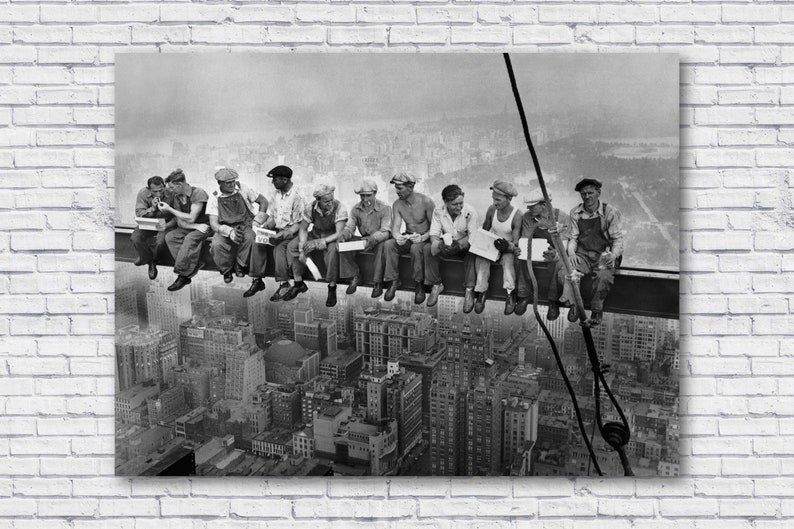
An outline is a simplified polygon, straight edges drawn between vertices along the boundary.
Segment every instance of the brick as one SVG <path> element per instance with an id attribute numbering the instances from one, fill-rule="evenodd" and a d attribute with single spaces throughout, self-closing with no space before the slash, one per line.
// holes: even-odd
<path id="1" fill-rule="evenodd" d="M 533 6 L 502 5 L 494 6 L 481 6 L 477 7 L 477 21 L 482 24 L 501 24 L 507 22 L 514 24 L 536 24 L 538 18 L 537 11 L 537 7 Z"/>
<path id="2" fill-rule="evenodd" d="M 455 44 L 477 43 L 480 44 L 509 44 L 511 40 L 510 30 L 506 27 L 483 26 L 465 27 L 461 27 L 453 26 L 450 30 L 450 43 Z"/>
<path id="3" fill-rule="evenodd" d="M 7 304 L 0 308 L 0 313 L 17 314 L 41 314 L 44 310 L 44 300 L 38 297 L 26 296 L 9 296 L 5 298 L 7 300 Z"/>
<path id="4" fill-rule="evenodd" d="M 18 517 L 35 516 L 37 513 L 37 501 L 30 499 L 20 499 L 12 498 L 10 499 L 4 499 L 0 504 L 0 516 L 7 517 Z"/>
<path id="5" fill-rule="evenodd" d="M 775 392 L 776 382 L 770 379 L 750 378 L 732 378 L 718 381 L 718 393 L 726 396 L 745 395 L 751 396 L 758 395 L 763 395 Z"/>
<path id="6" fill-rule="evenodd" d="M 655 508 L 654 510 L 655 500 L 638 500 L 626 501 L 622 499 L 598 499 L 598 515 L 614 517 L 650 517 L 654 516 Z"/>
<path id="7" fill-rule="evenodd" d="M 230 501 L 229 511 L 232 516 L 244 518 L 290 518 L 292 511 L 292 502 L 289 500 L 268 500 L 258 499 L 254 500 L 234 499 Z"/>
<path id="8" fill-rule="evenodd" d="M 234 13 L 233 17 L 235 22 L 291 23 L 294 20 L 298 20 L 291 6 L 267 5 L 241 5 Z M 304 6 L 297 5 L 296 10 Z M 323 21 L 330 22 L 327 18 Z"/>
<path id="9" fill-rule="evenodd" d="M 47 67 L 43 66 L 33 67 L 17 66 L 13 68 L 13 82 L 16 84 L 56 85 L 69 84 L 72 78 L 70 71 L 66 68 L 62 67 Z"/>
<path id="10" fill-rule="evenodd" d="M 41 23 L 50 22 L 75 23 L 86 23 L 97 22 L 99 19 L 99 8 L 91 5 L 67 5 L 41 5 Z"/>
<path id="11" fill-rule="evenodd" d="M 771 5 L 756 5 L 751 11 L 744 8 L 746 6 L 725 4 L 727 5 L 722 5 L 722 22 L 745 22 L 752 23 L 779 22 L 781 16 L 780 7 Z"/>
<path id="12" fill-rule="evenodd" d="M 660 17 L 658 7 L 652 6 L 627 5 L 625 4 L 617 5 L 603 4 L 598 11 L 597 21 L 600 23 L 650 23 L 659 21 Z"/>
<path id="13" fill-rule="evenodd" d="M 444 497 L 449 493 L 450 487 L 450 479 L 439 477 L 422 477 L 420 478 L 409 478 L 397 480 L 393 480 L 389 482 L 389 489 L 388 493 L 389 497 L 399 497 L 403 496 L 418 497 L 424 496 L 429 497 L 439 496 Z"/>
<path id="14" fill-rule="evenodd" d="M 756 117 L 754 109 L 750 107 L 713 107 L 711 108 L 696 108 L 694 117 L 696 125 L 745 125 L 754 124 Z"/>
<path id="15" fill-rule="evenodd" d="M 60 458 L 56 459 L 50 458 L 43 458 L 40 460 L 41 470 L 40 472 L 42 476 L 91 476 L 96 475 L 99 471 L 99 460 L 94 458 L 80 458 L 72 457 L 70 458 Z"/>
<path id="16" fill-rule="evenodd" d="M 14 158 L 16 167 L 67 167 L 73 164 L 73 153 L 69 150 L 63 150 L 38 148 L 36 149 L 18 149 L 14 151 Z"/>
<path id="17" fill-rule="evenodd" d="M 721 497 L 722 496 L 751 496 L 753 491 L 753 480 L 745 479 L 698 479 L 695 483 L 695 491 L 697 495 Z"/>
<path id="18" fill-rule="evenodd" d="M 794 43 L 794 25 L 786 25 L 778 24 L 773 26 L 762 26 L 760 25 L 755 27 L 755 42 L 763 44 L 773 43 L 788 44 Z"/>
<path id="19" fill-rule="evenodd" d="M 18 478 L 13 481 L 14 494 L 17 496 L 47 496 L 51 497 L 60 496 L 70 496 L 72 488 L 70 479 L 46 479 L 36 478 L 26 479 Z"/>
<path id="20" fill-rule="evenodd" d="M 233 42 L 249 44 L 263 43 L 267 41 L 266 36 L 270 29 L 257 26 L 193 26 L 191 30 L 191 38 L 192 42 L 203 43 L 220 43 Z"/>
<path id="21" fill-rule="evenodd" d="M 694 29 L 689 26 L 674 26 L 667 25 L 663 26 L 638 26 L 636 30 L 636 40 L 637 44 L 689 44 L 694 42 Z"/>
<path id="22" fill-rule="evenodd" d="M 84 87 L 82 88 L 55 88 L 39 89 L 36 93 L 36 101 L 38 105 L 59 104 L 97 104 L 97 92 L 94 88 Z"/>
<path id="23" fill-rule="evenodd" d="M 594 23 L 598 21 L 598 13 L 599 11 L 597 6 L 590 6 L 580 5 L 573 9 L 567 6 L 552 6 L 540 5 L 538 13 L 538 20 L 542 23 Z"/>
<path id="24" fill-rule="evenodd" d="M 707 26 L 695 26 L 695 42 L 727 44 L 749 44 L 753 42 L 754 33 L 752 26 L 716 26 L 711 25 Z"/>
<path id="25" fill-rule="evenodd" d="M 99 6 L 99 14 L 98 21 L 103 23 L 122 22 L 144 22 L 153 23 L 158 21 L 160 10 L 156 4 L 147 5 L 138 3 L 134 5 L 103 5 Z"/>
<path id="26" fill-rule="evenodd" d="M 190 40 L 190 30 L 189 26 L 132 26 L 131 42 L 134 44 L 139 43 L 188 43 Z"/>
<path id="27" fill-rule="evenodd" d="M 794 164 L 794 148 L 789 149 L 765 149 L 756 151 L 756 161 L 759 166 L 764 167 L 789 167 Z"/>
<path id="28" fill-rule="evenodd" d="M 160 505 L 157 498 L 139 499 L 124 498 L 116 499 L 103 499 L 98 500 L 98 515 L 101 517 L 156 517 L 160 515 Z"/>
<path id="29" fill-rule="evenodd" d="M 570 27 L 562 25 L 556 26 L 537 26 L 515 27 L 513 30 L 513 42 L 518 45 L 523 44 L 538 44 L 567 43 L 572 41 L 574 33 Z"/>
<path id="30" fill-rule="evenodd" d="M 794 487 L 794 480 L 789 477 L 785 478 L 757 479 L 753 480 L 754 484 L 754 496 L 789 496 L 793 485 Z M 751 494 L 747 494 L 744 496 L 751 496 Z"/>
<path id="31" fill-rule="evenodd" d="M 418 24 L 442 24 L 465 23 L 472 24 L 478 19 L 484 22 L 491 22 L 488 12 L 492 9 L 481 7 L 478 10 L 470 6 L 445 6 L 416 7 L 417 20 Z"/>
<path id="32" fill-rule="evenodd" d="M 660 6 L 660 22 L 700 22 L 711 23 L 719 19 L 721 10 L 719 5 L 702 5 L 698 6 L 694 5 L 676 5 L 672 6 Z"/>
<path id="33" fill-rule="evenodd" d="M 34 107 L 30 108 L 13 108 L 13 123 L 16 125 L 67 125 L 72 122 L 73 112 L 71 108 L 39 108 Z"/>
<path id="34" fill-rule="evenodd" d="M 417 517 L 420 518 L 440 518 L 454 516 L 475 516 L 477 512 L 477 507 L 476 502 L 466 500 L 454 499 L 419 499 Z"/>
<path id="35" fill-rule="evenodd" d="M 716 516 L 719 512 L 719 505 L 718 500 L 697 498 L 699 499 L 659 499 L 659 513 L 664 517 L 676 517 L 687 516 L 691 517 L 704 516 Z"/>
<path id="36" fill-rule="evenodd" d="M 585 40 L 601 44 L 608 43 L 622 43 L 629 44 L 635 42 L 635 27 L 630 25 L 583 26 L 578 24 L 575 31 L 575 37 L 576 41 Z"/>
<path id="37" fill-rule="evenodd" d="M 9 46 L 4 46 L 0 47 L 0 63 L 7 64 L 31 64 L 36 61 L 37 51 L 35 47 L 16 46 L 13 45 Z"/>
<path id="38" fill-rule="evenodd" d="M 13 233 L 11 239 L 11 249 L 17 251 L 56 250 L 60 249 L 65 250 L 71 248 L 71 238 L 67 232 L 44 232 L 40 233 L 34 232 L 27 232 L 23 233 L 19 233 Z"/>
<path id="39" fill-rule="evenodd" d="M 732 129 L 728 130 L 718 130 L 718 142 L 720 146 L 739 145 L 773 145 L 777 143 L 777 134 L 775 130 L 771 129 Z M 746 184 L 739 187 L 755 187 L 752 182 L 745 180 L 737 182 L 734 181 L 726 182 L 726 186 L 732 183 L 731 187 L 736 187 L 736 184 Z"/>
<path id="40" fill-rule="evenodd" d="M 364 44 L 371 45 L 385 44 L 387 37 L 387 31 L 385 27 L 328 27 L 327 43 L 331 45 L 350 44 L 360 45 Z"/>
<path id="41" fill-rule="evenodd" d="M 79 46 L 57 47 L 50 47 L 42 46 L 38 48 L 38 62 L 41 64 L 55 64 L 68 63 L 79 64 L 94 63 L 98 56 L 98 49 L 93 46 Z"/>
<path id="42" fill-rule="evenodd" d="M 750 63 L 776 63 L 779 53 L 779 49 L 773 46 L 761 47 L 763 46 L 748 46 L 744 47 L 740 46 L 730 47 L 732 46 L 721 47 L 719 51 L 720 60 L 720 64 Z"/>
<path id="43" fill-rule="evenodd" d="M 395 24 L 402 23 L 415 23 L 416 19 L 414 8 L 413 6 L 360 6 L 356 8 L 356 22 L 359 23 Z"/>
<path id="44" fill-rule="evenodd" d="M 756 82 L 764 85 L 789 83 L 794 82 L 794 66 L 789 66 L 787 67 L 758 67 L 754 68 L 755 78 Z"/>
<path id="45" fill-rule="evenodd" d="M 393 26 L 389 32 L 389 44 L 443 44 L 447 42 L 449 37 L 449 29 L 445 27 L 407 27 Z"/>
<path id="46" fill-rule="evenodd" d="M 69 44 L 72 39 L 72 32 L 70 26 L 59 26 L 50 25 L 46 26 L 18 26 L 14 28 L 14 40 L 19 43 L 46 43 L 50 44 L 54 43 L 65 44 Z"/>
<path id="47" fill-rule="evenodd" d="M 779 89 L 775 87 L 767 88 L 744 89 L 728 88 L 719 90 L 719 104 L 723 105 L 738 104 L 763 105 L 766 104 L 778 104 L 779 100 Z"/>
<path id="48" fill-rule="evenodd" d="M 160 22 L 177 22 L 190 21 L 191 23 L 204 22 L 213 22 L 220 23 L 233 18 L 234 14 L 234 9 L 232 5 L 181 4 L 167 4 L 160 7 Z"/>
<path id="49" fill-rule="evenodd" d="M 750 358 L 735 358 L 731 357 L 725 358 L 703 357 L 704 358 L 690 357 L 687 361 L 692 375 L 728 375 L 750 373 Z"/>
<path id="50" fill-rule="evenodd" d="M 325 27 L 284 27 L 270 26 L 266 28 L 266 38 L 265 42 L 272 43 L 283 43 L 318 44 L 325 43 L 328 31 Z"/>
<path id="51" fill-rule="evenodd" d="M 746 518 L 750 517 L 754 518 L 759 517 L 772 517 L 776 516 L 780 508 L 780 500 L 758 499 L 734 499 L 730 501 L 721 502 L 719 516 L 730 517 L 738 516 Z"/>
<path id="52" fill-rule="evenodd" d="M 575 498 L 573 499 L 540 499 L 538 502 L 538 515 L 540 518 L 553 517 L 582 517 L 595 516 L 598 511 L 598 501 L 594 498 Z"/>
<path id="53" fill-rule="evenodd" d="M 693 235 L 692 246 L 695 251 L 711 251 L 744 250 L 749 251 L 752 247 L 752 234 L 744 232 L 715 232 L 714 234 L 708 233 L 697 233 Z"/>
<path id="54" fill-rule="evenodd" d="M 751 69 L 745 66 L 721 66 L 717 67 L 711 66 L 701 66 L 695 68 L 695 82 L 701 84 L 731 85 L 732 84 L 746 85 L 751 83 L 753 76 Z"/>
<path id="55" fill-rule="evenodd" d="M 512 489 L 511 484 L 507 481 L 493 478 L 493 479 L 484 478 L 476 481 L 457 479 L 452 479 L 450 483 L 451 487 L 451 497 L 466 496 L 475 496 L 479 497 L 488 496 L 492 496 L 503 497 L 510 496 Z"/>
<path id="56" fill-rule="evenodd" d="M 705 438 L 703 439 L 691 439 L 693 455 L 740 455 L 747 454 L 752 452 L 752 440 L 748 438 L 729 438 L 725 439 L 717 438 Z"/>
<path id="57" fill-rule="evenodd" d="M 96 132 L 92 129 L 41 129 L 35 131 L 35 143 L 40 146 L 61 146 L 90 145 L 94 144 L 96 139 Z"/>

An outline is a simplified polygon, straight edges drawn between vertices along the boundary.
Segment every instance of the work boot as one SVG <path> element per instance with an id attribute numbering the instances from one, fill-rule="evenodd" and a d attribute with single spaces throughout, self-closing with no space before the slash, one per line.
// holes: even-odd
<path id="1" fill-rule="evenodd" d="M 559 305 L 555 302 L 551 301 L 549 303 L 547 314 L 547 321 L 554 321 L 558 319 L 560 315 Z"/>
<path id="2" fill-rule="evenodd" d="M 141 266 L 146 263 L 144 263 L 140 256 L 139 256 L 133 261 L 133 265 L 136 266 Z"/>
<path id="3" fill-rule="evenodd" d="M 223 274 L 223 279 L 224 283 L 231 283 L 233 280 L 233 275 L 231 270 Z"/>
<path id="4" fill-rule="evenodd" d="M 432 307 L 436 305 L 438 301 L 438 297 L 444 290 L 443 284 L 439 283 L 440 284 L 433 285 L 429 296 L 427 302 L 427 306 Z"/>
<path id="5" fill-rule="evenodd" d="M 577 305 L 574 303 L 569 310 L 567 316 L 567 320 L 572 323 L 573 323 L 577 322 L 579 318 Z"/>
<path id="6" fill-rule="evenodd" d="M 352 278 L 350 283 L 346 289 L 345 293 L 348 295 L 351 295 L 355 293 L 359 284 L 361 278 L 357 275 Z"/>
<path id="7" fill-rule="evenodd" d="M 238 264 L 236 264 L 234 268 L 234 273 L 236 276 L 241 278 L 245 276 L 245 272 L 243 268 L 243 267 Z"/>
<path id="8" fill-rule="evenodd" d="M 153 261 L 149 263 L 148 268 L 148 276 L 150 280 L 155 280 L 157 276 L 158 272 L 156 263 Z"/>
<path id="9" fill-rule="evenodd" d="M 474 293 L 472 288 L 466 288 L 464 297 L 463 312 L 468 314 L 473 310 L 475 302 L 474 297 Z"/>
<path id="10" fill-rule="evenodd" d="M 302 293 L 308 292 L 308 286 L 302 281 L 296 283 L 280 298 L 284 301 L 288 301 L 293 299 Z"/>
<path id="11" fill-rule="evenodd" d="M 529 297 L 518 297 L 517 300 L 514 311 L 514 314 L 519 315 L 519 316 L 524 315 L 527 310 L 530 299 Z"/>
<path id="12" fill-rule="evenodd" d="M 337 290 L 337 286 L 328 286 L 328 293 L 326 301 L 326 307 L 334 307 L 337 303 L 337 296 L 336 294 Z"/>
<path id="13" fill-rule="evenodd" d="M 418 282 L 415 286 L 415 291 L 414 304 L 421 304 L 425 301 L 426 295 L 423 284 Z"/>
<path id="14" fill-rule="evenodd" d="M 601 311 L 597 311 L 593 310 L 592 312 L 591 310 L 591 316 L 589 321 L 591 325 L 598 325 L 602 323 L 603 317 L 603 312 Z"/>
<path id="15" fill-rule="evenodd" d="M 175 281 L 169 286 L 167 288 L 168 291 L 177 291 L 181 289 L 192 282 L 190 278 L 186 276 L 179 275 Z"/>
<path id="16" fill-rule="evenodd" d="M 275 293 L 271 296 L 270 301 L 278 301 L 282 300 L 284 295 L 287 293 L 290 288 L 290 285 L 288 281 L 280 283 L 280 286 Z"/>
<path id="17" fill-rule="evenodd" d="M 244 299 L 250 297 L 256 294 L 257 292 L 265 290 L 265 286 L 264 281 L 260 278 L 254 278 L 251 285 L 247 291 L 243 295 Z"/>
<path id="18" fill-rule="evenodd" d="M 380 282 L 375 282 L 372 290 L 371 297 L 372 298 L 379 298 L 383 293 L 382 283 Z"/>
<path id="19" fill-rule="evenodd" d="M 394 279 L 391 283 L 384 297 L 384 301 L 390 302 L 394 299 L 397 290 L 401 283 L 399 279 Z"/>
<path id="20" fill-rule="evenodd" d="M 475 292 L 476 296 L 476 302 L 475 300 L 474 310 L 476 314 L 481 314 L 484 310 L 486 298 L 486 292 Z"/>
<path id="21" fill-rule="evenodd" d="M 514 313 L 516 305 L 516 295 L 515 291 L 510 291 L 507 295 L 505 300 L 504 315 L 510 315 Z"/>

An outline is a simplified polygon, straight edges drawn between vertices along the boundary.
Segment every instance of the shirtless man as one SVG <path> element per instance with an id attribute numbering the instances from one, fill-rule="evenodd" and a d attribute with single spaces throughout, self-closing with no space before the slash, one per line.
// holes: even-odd
<path id="1" fill-rule="evenodd" d="M 390 183 L 394 184 L 399 199 L 393 203 L 391 232 L 393 237 L 384 243 L 385 265 L 384 282 L 390 282 L 389 287 L 384 297 L 384 301 L 390 301 L 395 297 L 397 289 L 401 283 L 399 277 L 399 257 L 409 252 L 411 256 L 412 275 L 415 285 L 414 303 L 419 304 L 423 303 L 426 297 L 424 283 L 424 247 L 429 243 L 430 235 L 429 231 L 435 206 L 434 202 L 427 196 L 414 191 L 416 180 L 413 175 L 402 172 L 393 176 Z M 405 232 L 401 232 L 401 226 L 404 221 L 406 228 Z"/>

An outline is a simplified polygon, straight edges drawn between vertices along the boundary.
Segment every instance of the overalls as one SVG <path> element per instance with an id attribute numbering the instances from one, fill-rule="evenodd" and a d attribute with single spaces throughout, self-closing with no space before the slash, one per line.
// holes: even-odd
<path id="1" fill-rule="evenodd" d="M 333 208 L 328 214 L 324 215 L 318 212 L 313 205 L 312 210 L 312 230 L 308 235 L 308 240 L 320 239 L 336 233 L 336 217 L 340 204 L 338 200 L 334 200 Z M 328 243 L 325 250 L 314 250 L 309 256 L 316 259 L 322 254 L 326 270 L 324 279 L 328 282 L 336 282 L 339 278 L 339 261 L 338 242 Z M 288 246 L 288 253 L 292 258 L 293 273 L 295 277 L 305 277 L 308 270 L 306 265 L 298 259 L 299 253 L 298 249 L 299 237 L 295 237 Z"/>
<path id="2" fill-rule="evenodd" d="M 616 258 L 615 267 L 609 269 L 599 266 L 601 254 L 610 247 L 610 243 L 604 234 L 601 225 L 601 217 L 597 217 L 590 219 L 578 219 L 579 234 L 576 254 L 584 259 L 576 268 L 580 272 L 587 274 L 594 274 L 592 285 L 593 290 L 590 305 L 591 310 L 603 312 L 603 303 L 614 281 L 615 271 L 620 262 Z"/>
<path id="3" fill-rule="evenodd" d="M 227 196 L 218 196 L 218 224 L 233 227 L 237 233 L 238 242 L 233 242 L 231 238 L 218 233 L 213 236 L 212 245 L 212 256 L 220 272 L 226 274 L 231 272 L 235 264 L 241 269 L 248 269 L 251 255 L 251 250 L 255 237 L 252 227 L 253 216 L 240 192 Z"/>

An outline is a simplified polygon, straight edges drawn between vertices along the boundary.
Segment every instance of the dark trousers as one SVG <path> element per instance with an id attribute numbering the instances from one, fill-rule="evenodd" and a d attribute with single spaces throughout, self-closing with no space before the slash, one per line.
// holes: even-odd
<path id="1" fill-rule="evenodd" d="M 285 282 L 289 281 L 291 270 L 291 260 L 288 254 L 288 246 L 293 240 L 297 241 L 297 237 L 283 240 L 275 245 L 272 250 L 275 269 L 275 280 L 278 282 Z M 257 278 L 264 278 L 267 261 L 266 245 L 260 244 L 254 244 L 251 251 L 250 269 L 249 276 Z"/>
<path id="2" fill-rule="evenodd" d="M 136 227 L 131 235 L 131 241 L 140 258 L 141 264 L 148 264 L 152 262 L 157 262 L 158 257 L 165 246 L 165 237 L 167 232 L 161 231 L 142 230 Z"/>
<path id="3" fill-rule="evenodd" d="M 350 278 L 360 275 L 360 269 L 356 261 L 356 256 L 361 252 L 339 252 L 340 270 L 340 278 Z M 373 282 L 382 282 L 384 275 L 384 250 L 386 241 L 382 241 L 375 246 L 376 247 L 368 252 L 374 252 L 374 267 Z M 360 237 L 356 236 L 350 240 L 360 240 Z"/>
<path id="4" fill-rule="evenodd" d="M 440 255 L 433 255 L 431 249 L 431 244 L 426 244 L 423 249 L 424 257 L 424 285 L 431 285 L 442 284 L 442 277 L 440 271 L 440 264 L 443 257 Z M 473 289 L 476 282 L 476 272 L 475 263 L 476 255 L 469 253 L 467 249 L 462 249 L 454 255 L 463 257 L 464 277 L 464 287 Z"/>
<path id="5" fill-rule="evenodd" d="M 325 265 L 325 274 L 324 279 L 328 282 L 336 282 L 339 278 L 340 266 L 339 264 L 340 256 L 337 242 L 328 243 L 325 250 L 316 250 L 309 253 L 308 257 L 314 261 L 323 260 Z M 309 273 L 307 265 L 300 261 L 298 247 L 299 241 L 297 237 L 290 242 L 288 249 L 288 255 L 291 260 L 293 273 L 296 279 L 298 278 L 305 279 Z M 309 240 L 315 239 L 310 232 Z"/>
<path id="6" fill-rule="evenodd" d="M 565 270 L 562 262 L 559 257 L 555 257 L 554 260 L 548 263 L 552 269 L 549 280 L 547 298 L 551 301 L 558 301 L 562 292 L 565 279 Z M 532 261 L 516 260 L 517 276 L 517 296 L 521 298 L 532 298 L 532 287 L 529 275 L 528 267 L 532 265 Z"/>
<path id="7" fill-rule="evenodd" d="M 593 278 L 592 283 L 592 291 L 588 293 L 582 292 L 583 301 L 587 303 L 589 297 L 590 302 L 590 309 L 594 311 L 603 311 L 603 304 L 614 282 L 614 278 L 617 267 L 610 269 L 599 269 L 599 264 L 600 256 L 592 258 L 577 252 L 577 254 L 581 259 L 581 263 L 575 267 L 580 272 L 586 275 L 591 274 Z M 564 279 L 564 269 L 561 274 Z"/>
<path id="8" fill-rule="evenodd" d="M 185 229 L 179 227 L 165 233 L 165 241 L 172 256 L 175 262 L 174 271 L 177 275 L 189 276 L 196 272 L 201 254 L 203 242 L 212 235 L 212 230 L 207 230 L 206 234 L 198 230 Z"/>
<path id="9" fill-rule="evenodd" d="M 412 278 L 415 282 L 420 284 L 424 282 L 424 246 L 430 246 L 429 241 L 418 243 L 413 243 L 409 240 L 402 246 L 396 244 L 396 239 L 389 239 L 384 242 L 384 252 L 385 264 L 384 281 L 389 282 L 399 278 L 399 260 L 400 256 L 410 253 L 411 257 L 412 274 Z"/>
<path id="10" fill-rule="evenodd" d="M 219 233 L 215 233 L 212 240 L 212 257 L 221 274 L 225 274 L 232 271 L 235 263 L 240 267 L 244 269 L 248 269 L 255 238 L 255 232 L 249 226 L 244 233 L 242 241 L 235 243 L 230 238 Z"/>

